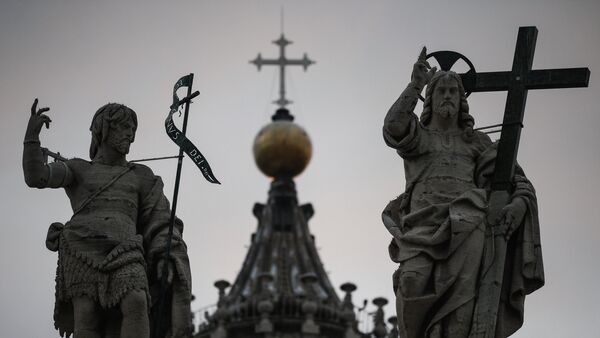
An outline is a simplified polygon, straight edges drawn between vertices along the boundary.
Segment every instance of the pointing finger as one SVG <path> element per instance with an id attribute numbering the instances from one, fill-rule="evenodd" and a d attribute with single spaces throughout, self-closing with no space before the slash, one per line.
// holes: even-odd
<path id="1" fill-rule="evenodd" d="M 31 108 L 31 115 L 35 115 L 36 113 L 37 108 L 38 100 L 39 99 L 35 98 L 34 102 Z"/>
<path id="2" fill-rule="evenodd" d="M 421 51 L 418 59 L 420 61 L 425 61 L 426 59 L 427 52 L 426 47 L 427 46 L 424 46 Z"/>

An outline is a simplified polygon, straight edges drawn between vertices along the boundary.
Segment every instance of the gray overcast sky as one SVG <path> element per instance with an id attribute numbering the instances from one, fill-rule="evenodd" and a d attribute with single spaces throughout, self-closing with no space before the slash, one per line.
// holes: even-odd
<path id="1" fill-rule="evenodd" d="M 591 337 L 600 318 L 597 260 L 600 256 L 597 195 L 600 190 L 599 87 L 594 79 L 600 70 L 600 3 L 594 0 L 554 1 L 283 1 L 115 1 L 3 0 L 0 4 L 0 111 L 4 120 L 0 140 L 3 234 L 0 238 L 0 337 L 57 337 L 52 325 L 56 254 L 44 249 L 47 226 L 54 221 L 67 221 L 71 214 L 63 190 L 30 190 L 23 183 L 21 165 L 22 140 L 32 100 L 38 96 L 42 105 L 51 107 L 52 128 L 42 131 L 42 144 L 67 156 L 87 157 L 90 137 L 88 129 L 93 113 L 107 101 L 125 103 L 138 112 L 140 124 L 130 159 L 175 154 L 177 150 L 164 134 L 163 122 L 169 106 L 172 85 L 182 74 L 196 73 L 195 86 L 202 93 L 192 106 L 188 134 L 209 159 L 221 186 L 207 184 L 189 160 L 185 162 L 178 214 L 186 223 L 185 235 L 191 257 L 197 308 L 216 302 L 213 281 L 222 277 L 232 281 L 242 264 L 256 222 L 251 213 L 253 202 L 265 202 L 269 181 L 255 167 L 251 153 L 252 139 L 273 113 L 277 86 L 275 69 L 264 68 L 260 73 L 247 62 L 261 52 L 264 57 L 276 57 L 278 49 L 269 42 L 280 35 L 280 7 L 285 6 L 285 33 L 295 43 L 288 47 L 288 56 L 301 58 L 303 51 L 318 62 L 305 73 L 298 69 L 290 71 L 289 93 L 292 113 L 313 139 L 314 156 L 307 170 L 296 180 L 300 201 L 313 203 L 316 213 L 310 225 L 329 275 L 336 287 L 347 280 L 358 284 L 357 301 L 382 295 L 392 300 L 391 275 L 395 267 L 386 254 L 389 237 L 379 217 L 386 203 L 404 191 L 403 161 L 382 142 L 381 129 L 384 114 L 409 81 L 412 66 L 423 44 L 434 50 L 456 50 L 469 57 L 479 71 L 509 70 L 511 66 L 518 27 L 534 25 L 539 29 L 534 68 L 590 67 L 592 74 L 588 89 L 529 91 L 519 160 L 538 191 L 547 286 L 526 299 L 525 327 L 513 337 Z M 506 93 L 472 94 L 469 105 L 479 127 L 500 122 Z M 151 163 L 152 169 L 165 180 L 167 197 L 172 195 L 175 162 Z M 386 306 L 388 316 L 394 307 Z"/>

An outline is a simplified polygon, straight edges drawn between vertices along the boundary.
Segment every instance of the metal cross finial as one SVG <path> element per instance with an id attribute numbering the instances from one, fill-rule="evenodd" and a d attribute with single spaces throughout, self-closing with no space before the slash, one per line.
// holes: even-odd
<path id="1" fill-rule="evenodd" d="M 282 108 L 293 102 L 286 98 L 285 81 L 285 66 L 300 65 L 306 71 L 309 66 L 315 63 L 315 61 L 309 59 L 305 52 L 302 59 L 287 59 L 285 53 L 285 47 L 293 42 L 288 40 L 287 40 L 282 33 L 279 39 L 272 42 L 280 47 L 280 55 L 278 59 L 263 59 L 259 52 L 258 56 L 253 60 L 249 62 L 256 65 L 259 71 L 263 65 L 272 65 L 279 66 L 280 72 L 279 99 L 273 102 Z"/>

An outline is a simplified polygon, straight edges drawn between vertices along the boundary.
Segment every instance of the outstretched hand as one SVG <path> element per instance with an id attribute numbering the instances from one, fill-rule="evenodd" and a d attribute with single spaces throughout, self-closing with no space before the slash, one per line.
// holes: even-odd
<path id="1" fill-rule="evenodd" d="M 427 60 L 427 52 L 426 47 L 423 47 L 416 63 L 414 64 L 411 79 L 414 82 L 421 88 L 428 84 L 435 73 L 437 71 L 437 67 L 431 67 Z"/>
<path id="2" fill-rule="evenodd" d="M 517 197 L 510 203 L 504 207 L 502 209 L 497 220 L 498 224 L 502 225 L 506 229 L 504 236 L 507 241 L 514 231 L 522 224 L 525 214 L 527 210 L 527 206 L 525 202 L 522 198 Z"/>
<path id="3" fill-rule="evenodd" d="M 52 122 L 50 118 L 44 113 L 50 110 L 50 108 L 46 107 L 38 109 L 37 107 L 38 103 L 38 99 L 36 98 L 31 108 L 31 113 L 26 132 L 26 139 L 29 137 L 38 137 L 44 124 L 48 130 L 51 121 Z"/>

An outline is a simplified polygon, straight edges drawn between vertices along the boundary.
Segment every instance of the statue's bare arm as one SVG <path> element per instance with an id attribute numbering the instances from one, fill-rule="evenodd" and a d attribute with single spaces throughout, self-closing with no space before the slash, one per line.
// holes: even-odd
<path id="1" fill-rule="evenodd" d="M 69 168 L 66 163 L 62 162 L 47 164 L 46 165 L 40 142 L 39 135 L 43 126 L 49 127 L 51 120 L 48 115 L 43 114 L 49 110 L 48 107 L 37 109 L 38 100 L 35 99 L 31 109 L 31 113 L 26 131 L 24 140 L 23 163 L 23 169 L 25 181 L 29 187 L 44 188 L 55 188 L 68 186 L 73 180 L 73 176 Z"/>
<path id="2" fill-rule="evenodd" d="M 384 121 L 384 132 L 388 133 L 396 139 L 402 139 L 409 131 L 410 122 L 414 117 L 414 110 L 419 96 L 424 87 L 429 83 L 436 71 L 436 67 L 432 68 L 426 60 L 426 47 L 423 47 L 417 61 L 414 65 L 411 80 L 407 87 L 389 110 Z"/>

